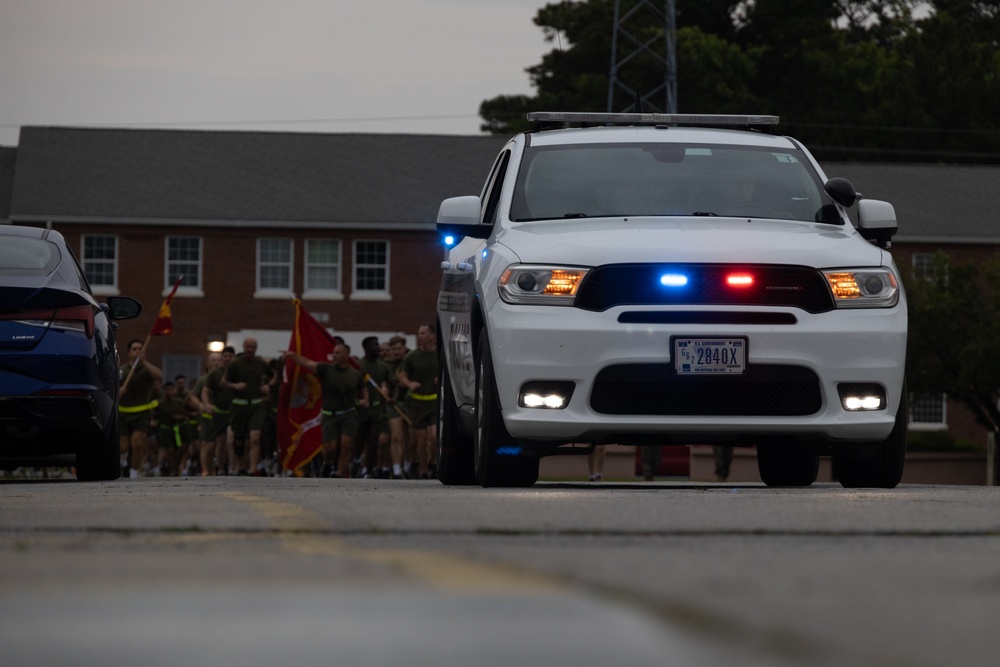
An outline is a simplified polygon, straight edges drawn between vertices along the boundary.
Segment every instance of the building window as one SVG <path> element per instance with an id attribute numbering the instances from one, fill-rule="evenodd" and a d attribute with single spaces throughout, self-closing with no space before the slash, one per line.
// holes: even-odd
<path id="1" fill-rule="evenodd" d="M 293 270 L 293 240 L 286 238 L 258 238 L 257 243 L 257 295 L 279 295 L 286 298 L 293 290 L 292 280 Z"/>
<path id="2" fill-rule="evenodd" d="M 389 256 L 389 241 L 365 240 L 357 240 L 354 245 L 354 280 L 352 298 L 389 298 L 389 274 L 388 270 Z"/>
<path id="3" fill-rule="evenodd" d="M 87 280 L 95 292 L 102 293 L 117 292 L 118 256 L 118 238 L 114 235 L 82 235 L 82 267 Z"/>
<path id="4" fill-rule="evenodd" d="M 174 382 L 178 375 L 184 375 L 187 379 L 187 391 L 193 390 L 196 382 L 200 375 L 205 372 L 203 357 L 198 355 L 170 354 L 163 354 L 162 359 L 162 369 L 163 381 Z"/>
<path id="5" fill-rule="evenodd" d="M 341 242 L 336 239 L 306 239 L 305 244 L 305 291 L 304 296 L 323 297 L 328 298 L 341 296 Z"/>
<path id="6" fill-rule="evenodd" d="M 912 264 L 914 277 L 930 281 L 933 280 L 939 271 L 944 271 L 947 277 L 947 264 L 943 261 L 939 263 L 938 257 L 937 253 L 925 252 L 917 252 L 912 254 Z"/>
<path id="7" fill-rule="evenodd" d="M 909 427 L 915 430 L 930 430 L 947 428 L 946 413 L 946 395 L 942 393 L 921 393 L 911 395 L 910 406 L 910 416 Z"/>
<path id="8" fill-rule="evenodd" d="M 170 291 L 178 278 L 183 277 L 180 288 L 188 290 L 199 290 L 203 287 L 201 283 L 202 265 L 202 239 L 198 237 L 166 237 L 166 273 L 165 289 Z"/>

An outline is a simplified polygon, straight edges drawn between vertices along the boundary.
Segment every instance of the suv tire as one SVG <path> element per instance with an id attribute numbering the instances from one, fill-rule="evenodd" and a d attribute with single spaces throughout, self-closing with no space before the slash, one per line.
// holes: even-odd
<path id="1" fill-rule="evenodd" d="M 868 458 L 861 458 L 844 455 L 835 455 L 833 459 L 834 473 L 844 488 L 894 488 L 900 483 L 904 468 L 906 448 L 907 410 L 905 403 L 901 400 L 894 426 L 888 438 L 879 444 L 875 456 Z M 901 396 L 907 396 L 905 384 Z"/>
<path id="2" fill-rule="evenodd" d="M 474 439 L 474 455 L 476 480 L 484 487 L 529 487 L 538 480 L 539 458 L 525 457 L 506 428 L 502 417 L 497 392 L 489 341 L 485 331 L 480 335 L 476 374 L 476 431 Z"/>
<path id="3" fill-rule="evenodd" d="M 476 481 L 473 450 L 474 439 L 464 434 L 460 427 L 457 407 L 455 405 L 445 355 L 441 354 L 439 365 L 439 421 L 437 431 L 438 466 L 437 471 L 438 479 L 445 485 L 474 485 Z"/>
<path id="4" fill-rule="evenodd" d="M 763 482 L 768 486 L 791 487 L 802 487 L 809 486 L 817 480 L 819 465 L 819 455 L 801 445 L 778 443 L 757 444 L 757 458 L 759 474 Z"/>

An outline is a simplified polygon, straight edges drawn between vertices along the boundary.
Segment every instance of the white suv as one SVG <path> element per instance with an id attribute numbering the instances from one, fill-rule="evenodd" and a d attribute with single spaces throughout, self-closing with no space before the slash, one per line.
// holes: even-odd
<path id="1" fill-rule="evenodd" d="M 691 444 L 756 445 L 760 475 L 767 485 L 806 486 L 816 481 L 819 454 L 832 454 L 838 480 L 848 487 L 895 487 L 901 478 L 905 451 L 906 409 L 904 378 L 907 308 L 898 272 L 887 249 L 896 230 L 895 209 L 886 202 L 862 199 L 846 179 L 828 179 L 813 156 L 797 140 L 772 133 L 777 117 L 535 113 L 536 130 L 513 136 L 496 160 L 480 195 L 446 199 L 438 213 L 438 229 L 452 238 L 439 295 L 440 381 L 439 478 L 445 483 L 524 487 L 536 482 L 540 456 L 585 452 L 588 446 L 607 443 L 639 445 Z M 857 229 L 846 212 L 857 203 Z"/>

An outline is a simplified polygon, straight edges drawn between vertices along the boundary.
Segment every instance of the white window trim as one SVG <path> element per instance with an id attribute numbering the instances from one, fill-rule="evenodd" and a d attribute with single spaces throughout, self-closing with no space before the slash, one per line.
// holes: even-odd
<path id="1" fill-rule="evenodd" d="M 343 287 L 343 243 L 340 239 L 322 238 L 305 238 L 303 257 L 304 265 L 303 299 L 324 300 L 344 300 Z M 309 243 L 316 241 L 336 242 L 338 250 L 336 266 L 340 288 L 336 290 L 324 289 L 309 289 L 309 274 L 311 265 L 309 261 Z"/>
<path id="2" fill-rule="evenodd" d="M 289 299 L 294 298 L 295 261 L 295 252 L 294 239 L 290 237 L 277 236 L 273 237 L 257 237 L 256 242 L 255 269 L 255 291 L 252 297 L 263 299 Z M 261 272 L 261 243 L 265 239 L 271 241 L 284 241 L 288 243 L 290 260 L 288 264 L 290 284 L 286 287 L 274 288 L 262 288 L 260 284 Z"/>
<path id="3" fill-rule="evenodd" d="M 199 284 L 191 285 L 185 277 L 178 289 L 177 295 L 204 297 L 202 281 L 204 274 L 204 241 L 202 237 L 198 236 L 176 235 L 169 235 L 164 238 L 164 283 L 163 293 L 165 297 L 173 288 L 173 282 L 170 278 L 170 239 L 198 239 L 198 259 L 197 263 Z"/>
<path id="4" fill-rule="evenodd" d="M 96 285 L 90 284 L 92 293 L 97 296 L 115 296 L 120 294 L 118 283 L 119 279 L 120 240 L 118 234 L 98 234 L 85 234 L 81 235 L 80 244 L 81 269 L 85 267 L 87 260 L 85 251 L 86 245 L 86 239 L 89 237 L 112 237 L 114 241 L 113 279 L 113 285 Z M 84 269 L 84 274 L 86 277 L 86 272 Z"/>
<path id="5" fill-rule="evenodd" d="M 343 292 L 331 290 L 313 290 L 304 290 L 301 298 L 307 300 L 317 300 L 340 301 L 346 300 Z"/>
<path id="6" fill-rule="evenodd" d="M 355 239 L 352 245 L 352 269 L 351 273 L 352 289 L 350 296 L 350 300 L 367 301 L 388 301 L 392 300 L 390 288 L 391 242 L 387 239 L 370 239 Z M 357 261 L 358 244 L 368 242 L 385 243 L 385 288 L 381 290 L 360 290 L 357 286 L 357 272 L 359 265 Z"/>

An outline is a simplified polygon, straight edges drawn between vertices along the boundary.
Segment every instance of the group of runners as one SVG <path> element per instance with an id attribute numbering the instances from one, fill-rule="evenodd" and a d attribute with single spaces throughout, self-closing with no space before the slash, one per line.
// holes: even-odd
<path id="1" fill-rule="evenodd" d="M 278 453 L 277 410 L 279 393 L 289 389 L 281 384 L 286 357 L 314 373 L 322 390 L 322 450 L 297 473 L 325 477 L 434 478 L 436 470 L 436 434 L 438 414 L 438 363 L 435 328 L 425 323 L 417 331 L 417 349 L 408 351 L 406 337 L 396 336 L 382 343 L 375 337 L 364 338 L 362 354 L 354 357 L 344 340 L 339 337 L 329 359 L 309 359 L 290 351 L 268 361 L 257 355 L 257 339 L 247 337 L 239 354 L 232 346 L 208 355 L 205 372 L 190 386 L 185 376 L 165 380 L 160 369 L 144 357 L 144 343 L 138 339 L 127 343 L 128 360 L 120 369 L 119 437 L 123 475 L 130 477 L 188 475 L 245 475 L 266 476 L 296 474 L 282 468 Z"/>

